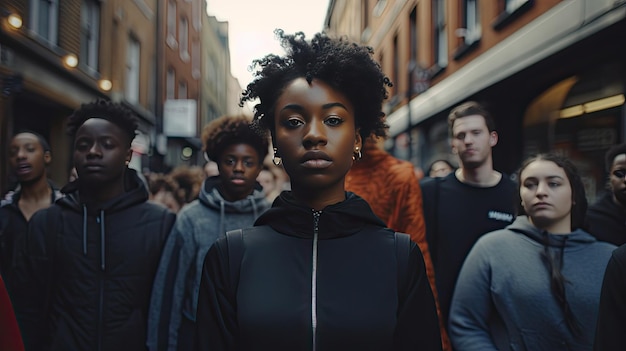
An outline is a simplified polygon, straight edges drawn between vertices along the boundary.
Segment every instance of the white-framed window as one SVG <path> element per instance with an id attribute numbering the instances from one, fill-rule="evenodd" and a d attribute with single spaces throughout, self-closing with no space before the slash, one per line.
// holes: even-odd
<path id="1" fill-rule="evenodd" d="M 183 80 L 182 79 L 179 83 L 178 90 L 178 99 L 187 99 L 188 95 L 187 88 L 187 82 Z"/>
<path id="2" fill-rule="evenodd" d="M 140 81 L 140 43 L 134 36 L 130 36 L 128 42 L 126 60 L 126 74 L 125 97 L 128 102 L 133 103 L 138 103 L 139 99 Z"/>
<path id="3" fill-rule="evenodd" d="M 31 28 L 38 36 L 55 45 L 58 43 L 58 27 L 59 5 L 59 0 L 30 0 L 30 18 Z"/>
<path id="4" fill-rule="evenodd" d="M 167 10 L 167 33 L 166 42 L 170 47 L 175 48 L 177 44 L 176 39 L 176 30 L 177 8 L 175 0 L 169 0 Z"/>
<path id="5" fill-rule="evenodd" d="M 100 10 L 100 2 L 96 0 L 84 0 L 81 7 L 81 44 L 79 61 L 94 71 L 98 71 L 99 38 Z"/>
<path id="6" fill-rule="evenodd" d="M 504 0 L 505 4 L 505 11 L 508 13 L 512 13 L 529 1 L 530 0 Z"/>
<path id="7" fill-rule="evenodd" d="M 482 34 L 482 30 L 480 20 L 479 7 L 478 0 L 464 0 L 465 20 L 464 41 L 466 45 L 470 45 L 480 39 Z"/>
<path id="8" fill-rule="evenodd" d="M 171 67 L 169 67 L 167 71 L 166 80 L 166 98 L 169 99 L 173 99 L 175 98 L 176 78 L 175 70 Z"/>
<path id="9" fill-rule="evenodd" d="M 201 27 L 202 16 L 202 12 L 200 9 L 201 1 L 195 0 L 192 3 L 193 24 L 192 22 L 193 27 L 196 31 L 200 31 Z"/>
<path id="10" fill-rule="evenodd" d="M 433 0 L 433 5 L 434 37 L 435 48 L 434 52 L 435 56 L 435 64 L 441 67 L 446 67 L 448 62 L 447 34 L 446 31 L 446 17 L 445 0 Z"/>
<path id="11" fill-rule="evenodd" d="M 181 16 L 179 23 L 179 37 L 178 39 L 181 59 L 186 62 L 190 59 L 189 50 L 189 26 L 187 18 Z"/>

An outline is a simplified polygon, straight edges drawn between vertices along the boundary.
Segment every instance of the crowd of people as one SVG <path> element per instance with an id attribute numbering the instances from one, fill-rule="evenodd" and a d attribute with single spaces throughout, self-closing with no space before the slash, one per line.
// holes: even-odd
<path id="1" fill-rule="evenodd" d="M 255 77 L 243 93 L 240 103 L 255 102 L 254 116 L 226 115 L 206 124 L 201 135 L 206 165 L 176 168 L 165 174 L 142 174 L 129 167 L 138 120 L 121 104 L 105 100 L 84 103 L 69 117 L 67 127 L 75 173 L 60 189 L 47 178 L 47 167 L 52 161 L 52 151 L 44 137 L 30 130 L 17 131 L 8 145 L 8 158 L 18 185 L 3 197 L 0 209 L 0 350 L 487 350 L 620 350 L 626 347 L 626 250 L 626 144 L 616 145 L 606 152 L 607 193 L 589 207 L 582 180 L 573 161 L 554 153 L 531 155 L 512 176 L 494 169 L 492 152 L 499 138 L 493 117 L 482 103 L 466 101 L 451 110 L 448 117 L 451 155 L 433 158 L 423 178 L 410 162 L 397 159 L 383 149 L 387 128 L 383 104 L 391 85 L 369 48 L 321 33 L 310 39 L 278 30 L 276 34 L 286 53 L 282 56 L 271 54 L 254 61 Z"/>

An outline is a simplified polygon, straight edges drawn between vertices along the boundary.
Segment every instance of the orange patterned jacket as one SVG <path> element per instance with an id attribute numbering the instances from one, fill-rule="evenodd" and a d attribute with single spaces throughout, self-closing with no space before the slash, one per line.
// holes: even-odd
<path id="1" fill-rule="evenodd" d="M 437 294 L 435 286 L 434 268 L 431 259 L 426 238 L 425 222 L 423 214 L 421 189 L 412 163 L 398 159 L 377 147 L 374 143 L 365 140 L 362 159 L 355 162 L 345 178 L 345 189 L 359 195 L 368 202 L 373 211 L 390 229 L 409 234 L 412 240 L 417 244 L 421 251 L 425 262 L 426 272 L 437 303 L 437 309 L 439 314 Z M 441 330 L 444 350 L 449 349 L 449 345 L 443 324 Z"/>

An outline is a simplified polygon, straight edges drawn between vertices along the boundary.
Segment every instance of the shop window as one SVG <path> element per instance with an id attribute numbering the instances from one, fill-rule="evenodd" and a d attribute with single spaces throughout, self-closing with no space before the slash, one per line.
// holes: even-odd
<path id="1" fill-rule="evenodd" d="M 621 134 L 623 127 L 622 117 L 624 105 L 624 93 L 623 82 L 618 77 L 623 76 L 618 65 L 607 65 L 607 67 L 582 73 L 557 83 L 534 99 L 525 112 L 524 121 L 524 157 L 537 153 L 550 151 L 564 155 L 575 163 L 585 185 L 587 197 L 590 203 L 595 201 L 605 187 L 604 154 L 611 146 L 620 142 L 624 138 Z"/>

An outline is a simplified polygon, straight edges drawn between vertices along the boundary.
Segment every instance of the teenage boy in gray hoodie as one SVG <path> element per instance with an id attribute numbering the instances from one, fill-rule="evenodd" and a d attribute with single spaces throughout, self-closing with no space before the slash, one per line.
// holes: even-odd
<path id="1" fill-rule="evenodd" d="M 230 230 L 252 226 L 256 218 L 270 207 L 261 188 L 256 179 L 263 166 L 263 161 L 268 151 L 268 139 L 251 128 L 249 119 L 243 116 L 224 116 L 209 123 L 204 129 L 202 135 L 204 150 L 209 159 L 216 161 L 220 175 L 208 178 L 204 182 L 198 199 L 186 206 L 179 212 L 176 224 L 167 241 L 154 283 L 149 319 L 149 327 L 147 345 L 150 350 L 191 350 L 194 338 L 196 313 L 201 273 L 205 255 L 214 242 Z"/>

